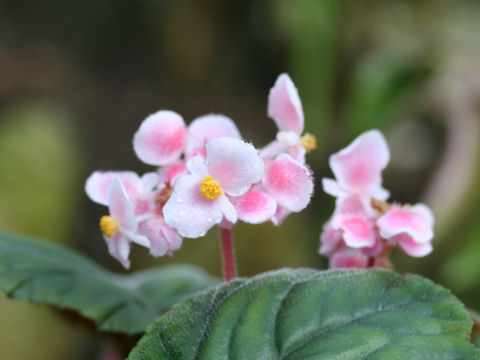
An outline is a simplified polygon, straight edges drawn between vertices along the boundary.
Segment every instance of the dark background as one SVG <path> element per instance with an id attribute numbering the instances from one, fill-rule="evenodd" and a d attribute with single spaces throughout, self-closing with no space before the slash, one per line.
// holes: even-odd
<path id="1" fill-rule="evenodd" d="M 364 130 L 379 128 L 387 135 L 393 158 L 384 175 L 384 185 L 393 192 L 391 199 L 404 203 L 422 201 L 431 206 L 437 218 L 433 255 L 417 260 L 398 252 L 393 255 L 397 271 L 420 273 L 452 289 L 467 305 L 480 311 L 480 188 L 480 124 L 479 111 L 480 87 L 480 4 L 476 1 L 348 1 L 328 0 L 212 1 L 109 0 L 97 1 L 1 1 L 0 6 L 0 229 L 38 236 L 73 247 L 115 271 L 124 271 L 109 255 L 96 224 L 105 209 L 89 201 L 83 190 L 85 179 L 95 169 L 131 169 L 140 173 L 153 170 L 134 157 L 131 137 L 147 115 L 163 108 L 180 112 L 188 122 L 205 113 L 223 113 L 235 120 L 245 138 L 260 147 L 276 136 L 274 122 L 266 117 L 267 93 L 280 72 L 289 72 L 299 90 L 306 116 L 306 130 L 316 135 L 320 147 L 307 158 L 316 178 L 316 192 L 309 207 L 300 214 L 292 214 L 279 229 L 270 224 L 236 226 L 235 232 L 240 274 L 244 276 L 282 267 L 327 267 L 326 259 L 317 253 L 321 228 L 333 209 L 334 201 L 322 192 L 320 178 L 330 175 L 327 156 L 343 147 Z M 0 359 L 95 359 L 110 346 L 109 338 L 99 338 L 60 317 L 48 308 L 10 301 L 0 295 Z M 153 259 L 144 250 L 136 248 L 131 255 L 133 270 L 168 263 L 194 263 L 220 275 L 217 232 L 214 228 L 204 239 L 186 239 L 182 248 L 171 258 Z"/>

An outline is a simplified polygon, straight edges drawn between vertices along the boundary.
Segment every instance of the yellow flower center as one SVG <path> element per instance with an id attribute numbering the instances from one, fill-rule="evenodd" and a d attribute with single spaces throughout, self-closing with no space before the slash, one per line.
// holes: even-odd
<path id="1" fill-rule="evenodd" d="M 301 137 L 300 142 L 301 146 L 303 146 L 308 154 L 309 153 L 313 150 L 317 148 L 317 141 L 315 136 L 309 133 L 306 133 Z"/>
<path id="2" fill-rule="evenodd" d="M 204 178 L 200 184 L 200 191 L 201 195 L 210 200 L 214 200 L 218 197 L 223 194 L 220 184 L 216 181 L 215 181 L 213 177 L 209 176 L 205 178 Z"/>
<path id="3" fill-rule="evenodd" d="M 114 236 L 117 232 L 119 227 L 118 223 L 113 217 L 109 216 L 102 216 L 100 219 L 100 228 L 104 235 L 110 238 Z"/>

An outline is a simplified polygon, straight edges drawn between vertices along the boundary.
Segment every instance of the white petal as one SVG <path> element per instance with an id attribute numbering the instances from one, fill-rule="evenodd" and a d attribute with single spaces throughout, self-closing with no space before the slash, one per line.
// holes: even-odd
<path id="1" fill-rule="evenodd" d="M 135 212 L 133 207 L 123 185 L 117 177 L 109 186 L 109 201 L 108 205 L 111 216 L 119 223 L 120 231 L 127 232 L 135 233 L 137 229 L 137 222 L 135 218 Z"/>
<path id="2" fill-rule="evenodd" d="M 202 179 L 208 176 L 209 176 L 206 160 L 201 157 L 196 156 L 198 157 L 194 157 L 187 161 L 186 167 L 191 174 L 196 176 Z"/>
<path id="3" fill-rule="evenodd" d="M 225 193 L 232 196 L 239 196 L 245 193 L 249 189 L 251 185 L 257 182 L 263 177 L 264 171 L 264 163 L 257 150 L 252 145 L 237 139 L 221 137 L 213 140 L 206 144 L 208 173 L 218 182 Z"/>
<path id="4" fill-rule="evenodd" d="M 220 205 L 221 210 L 226 219 L 233 224 L 235 224 L 236 223 L 238 218 L 236 209 L 235 208 L 228 198 L 223 194 L 217 199 Z"/>
<path id="5" fill-rule="evenodd" d="M 200 188 L 201 178 L 194 175 L 184 175 L 176 181 L 172 194 L 163 209 L 163 214 L 168 225 L 177 230 L 180 235 L 184 237 L 194 238 L 202 236 L 213 226 L 222 220 L 223 214 L 218 201 L 207 199 L 201 195 Z"/>
<path id="6" fill-rule="evenodd" d="M 146 173 L 142 176 L 141 180 L 143 191 L 149 192 L 153 190 L 159 183 L 159 175 L 155 172 L 148 172 L 150 173 Z"/>
<path id="7" fill-rule="evenodd" d="M 110 255 L 122 264 L 123 267 L 127 269 L 130 267 L 130 262 L 128 258 L 130 251 L 130 244 L 127 238 L 122 233 L 118 232 L 114 237 L 109 238 L 104 235 L 104 238 L 107 244 Z"/>

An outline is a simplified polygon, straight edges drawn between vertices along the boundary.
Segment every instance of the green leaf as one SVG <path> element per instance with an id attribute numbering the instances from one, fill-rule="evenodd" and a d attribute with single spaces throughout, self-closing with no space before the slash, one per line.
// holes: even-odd
<path id="1" fill-rule="evenodd" d="M 143 332 L 159 315 L 179 300 L 216 283 L 218 281 L 198 268 L 191 266 L 171 266 L 146 270 L 129 275 L 118 275 L 104 269 L 78 254 L 61 246 L 28 238 L 0 233 L 0 288 L 8 297 L 54 305 L 60 308 L 72 309 L 95 322 L 100 330 L 120 332 L 131 334 Z"/>
<path id="2" fill-rule="evenodd" d="M 172 307 L 168 313 L 161 317 L 151 326 L 130 355 L 129 360 L 161 359 L 166 360 L 236 359 L 333 360 L 357 360 L 440 359 L 444 360 L 479 359 L 479 353 L 467 340 L 472 327 L 472 323 L 462 304 L 445 289 L 417 276 L 403 275 L 380 269 L 365 271 L 338 271 L 292 270 L 287 269 L 260 275 L 250 279 L 241 279 L 219 285 Z"/>

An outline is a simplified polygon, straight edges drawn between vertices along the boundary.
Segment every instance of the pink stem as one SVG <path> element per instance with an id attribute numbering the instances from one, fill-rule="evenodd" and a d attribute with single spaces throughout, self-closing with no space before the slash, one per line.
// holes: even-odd
<path id="1" fill-rule="evenodd" d="M 220 228 L 221 242 L 222 255 L 224 280 L 228 281 L 236 277 L 237 275 L 235 256 L 234 249 L 234 244 L 232 234 L 232 228 Z"/>

